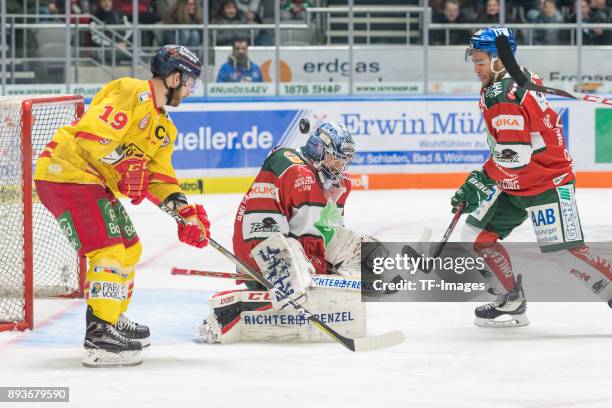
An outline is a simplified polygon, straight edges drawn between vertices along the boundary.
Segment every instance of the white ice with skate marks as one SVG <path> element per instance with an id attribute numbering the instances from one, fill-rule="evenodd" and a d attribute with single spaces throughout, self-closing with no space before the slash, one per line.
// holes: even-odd
<path id="1" fill-rule="evenodd" d="M 70 386 L 71 406 L 92 407 L 128 406 L 132 407 L 267 407 L 271 405 L 299 407 L 554 407 L 612 407 L 612 390 L 609 381 L 612 363 L 607 356 L 612 339 L 612 311 L 603 303 L 530 303 L 527 311 L 532 324 L 526 328 L 497 330 L 476 328 L 473 324 L 474 303 L 413 303 L 369 304 L 369 331 L 374 334 L 401 328 L 408 340 L 395 348 L 360 354 L 352 353 L 336 344 L 258 344 L 210 345 L 196 344 L 191 330 L 207 313 L 206 298 L 212 290 L 233 288 L 231 281 L 169 275 L 171 266 L 229 271 L 233 267 L 213 249 L 195 249 L 177 243 L 174 221 L 147 202 L 139 207 L 126 204 L 144 244 L 144 254 L 136 278 L 135 299 L 129 313 L 131 319 L 151 325 L 153 345 L 143 351 L 143 365 L 117 369 L 87 369 L 81 365 L 84 311 L 81 302 L 72 300 L 36 301 L 38 330 L 26 334 L 0 333 L 0 384 L 19 386 Z M 425 226 L 433 228 L 432 241 L 441 237 L 450 220 L 450 190 L 411 190 L 403 191 L 353 192 L 346 206 L 346 224 L 359 231 L 374 234 L 384 240 L 416 240 Z M 577 198 L 585 235 L 589 241 L 609 240 L 612 235 L 612 218 L 608 210 L 612 190 L 577 190 Z M 190 199 L 204 203 L 213 223 L 213 237 L 231 248 L 232 220 L 240 195 L 217 195 Z M 513 234 L 511 241 L 534 241 L 532 226 L 527 222 Z M 575 290 L 584 290 L 578 282 Z"/>

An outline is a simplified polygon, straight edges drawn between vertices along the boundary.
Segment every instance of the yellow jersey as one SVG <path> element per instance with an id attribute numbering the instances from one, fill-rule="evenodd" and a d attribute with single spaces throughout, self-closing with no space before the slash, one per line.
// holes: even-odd
<path id="1" fill-rule="evenodd" d="M 39 157 L 33 179 L 64 183 L 91 184 L 101 184 L 110 188 L 113 193 L 118 194 L 117 184 L 121 175 L 115 170 L 114 165 L 123 159 L 136 156 L 146 160 L 149 177 L 149 192 L 162 201 L 172 193 L 182 192 L 171 162 L 174 143 L 177 136 L 177 129 L 163 108 L 156 106 L 154 90 L 152 82 L 126 77 L 111 81 L 96 94 L 86 112 L 73 123 L 59 129 Z"/>

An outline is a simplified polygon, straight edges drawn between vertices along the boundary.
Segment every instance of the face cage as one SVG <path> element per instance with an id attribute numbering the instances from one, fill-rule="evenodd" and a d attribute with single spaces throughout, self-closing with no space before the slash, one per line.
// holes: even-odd
<path id="1" fill-rule="evenodd" d="M 354 152 L 347 154 L 342 154 L 337 152 L 330 149 L 325 149 L 325 155 L 330 154 L 333 159 L 333 164 L 334 168 L 328 168 L 327 163 L 326 157 L 324 157 L 323 163 L 323 167 L 331 174 L 336 177 L 341 175 L 348 167 L 352 161 L 354 157 Z M 343 164 L 338 168 L 336 164 L 338 160 L 342 160 Z"/>

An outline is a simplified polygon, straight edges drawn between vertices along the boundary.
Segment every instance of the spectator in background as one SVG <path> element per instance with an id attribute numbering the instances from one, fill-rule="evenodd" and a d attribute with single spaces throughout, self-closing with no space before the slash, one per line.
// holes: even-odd
<path id="1" fill-rule="evenodd" d="M 313 7 L 312 1 L 308 0 L 284 0 L 281 9 L 281 18 L 284 20 L 305 20 L 307 12 L 306 13 L 306 8 Z"/>
<path id="2" fill-rule="evenodd" d="M 214 24 L 247 24 L 246 18 L 240 11 L 235 0 L 223 0 L 220 4 L 213 20 Z M 216 30 L 216 45 L 231 45 L 233 37 L 249 38 L 249 30 Z"/>
<path id="3" fill-rule="evenodd" d="M 109 64 L 112 62 L 112 53 L 115 53 L 115 63 L 123 61 L 131 60 L 126 53 L 109 48 L 114 46 L 121 49 L 127 49 L 126 43 L 132 32 L 131 30 L 114 30 L 115 34 L 109 30 L 104 30 L 101 36 L 99 31 L 102 27 L 97 27 L 96 23 L 92 21 L 90 25 L 92 28 L 92 44 L 107 48 L 109 49 L 100 50 L 99 56 L 99 60 L 104 63 Z M 115 25 L 124 25 L 128 26 L 128 22 L 127 17 L 113 8 L 113 0 L 98 0 L 97 7 L 94 16 L 104 24 Z"/>
<path id="4" fill-rule="evenodd" d="M 236 0 L 223 0 L 220 5 L 213 21 L 216 24 L 249 24 L 244 14 L 239 9 Z M 216 45 L 228 45 L 232 44 L 232 39 L 236 37 L 246 38 L 250 38 L 250 30 L 247 29 L 243 30 L 216 30 Z M 272 44 L 272 40 L 269 34 L 264 30 L 255 30 L 254 34 L 255 40 L 255 45 L 268 45 Z"/>
<path id="5" fill-rule="evenodd" d="M 157 24 L 160 20 L 160 16 L 156 9 L 156 5 L 153 0 L 138 0 L 138 20 L 140 24 Z M 124 15 L 126 16 L 131 23 L 134 12 L 132 5 L 133 5 L 132 0 L 114 0 L 114 7 Z M 154 35 L 151 31 L 143 30 L 141 33 L 141 45 L 148 46 L 153 46 Z"/>
<path id="6" fill-rule="evenodd" d="M 564 23 L 563 16 L 557 8 L 555 0 L 544 0 L 541 13 L 535 18 L 535 23 L 541 24 Z M 560 36 L 561 30 L 557 29 L 549 29 L 545 30 L 536 30 L 534 33 L 534 45 L 555 45 L 560 44 Z"/>
<path id="7" fill-rule="evenodd" d="M 478 15 L 477 21 L 480 23 L 493 24 L 498 24 L 500 17 L 499 13 L 500 11 L 500 7 L 499 0 L 487 0 L 485 6 L 481 10 Z"/>
<path id="8" fill-rule="evenodd" d="M 593 18 L 599 20 L 603 22 L 612 22 L 612 17 L 610 9 L 606 4 L 606 0 L 591 0 L 590 5 L 591 11 Z"/>
<path id="9" fill-rule="evenodd" d="M 583 44 L 588 45 L 609 45 L 609 34 L 600 28 L 583 28 Z M 591 9 L 589 2 L 587 0 L 583 0 L 579 3 L 581 4 L 582 19 L 584 23 L 600 24 L 606 22 L 601 14 L 594 14 Z M 571 21 L 576 22 L 577 18 L 575 13 Z"/>
<path id="10" fill-rule="evenodd" d="M 251 24 L 257 23 L 261 25 L 262 21 L 260 14 L 262 0 L 237 0 L 236 3 L 238 10 L 244 15 L 247 22 Z"/>
<path id="11" fill-rule="evenodd" d="M 232 53 L 228 58 L 228 61 L 221 66 L 217 78 L 217 82 L 262 82 L 263 80 L 261 71 L 258 65 L 249 60 L 248 55 L 248 40 L 245 38 L 234 38 L 232 42 L 233 46 Z"/>
<path id="12" fill-rule="evenodd" d="M 445 0 L 443 7 L 443 14 L 436 16 L 433 19 L 435 23 L 450 24 L 455 24 L 466 23 L 468 22 L 462 14 L 460 10 L 460 6 L 458 0 Z M 449 45 L 460 45 L 468 42 L 470 35 L 470 31 L 463 29 L 451 29 L 449 31 Z M 445 30 L 432 30 L 430 41 L 432 45 L 446 45 L 446 34 Z"/>
<path id="13" fill-rule="evenodd" d="M 168 10 L 163 19 L 163 24 L 203 24 L 203 13 L 200 4 L 197 0 L 177 0 Z M 201 44 L 201 29 L 182 29 L 163 32 L 163 45 L 170 44 L 176 44 L 192 48 L 198 48 Z"/>

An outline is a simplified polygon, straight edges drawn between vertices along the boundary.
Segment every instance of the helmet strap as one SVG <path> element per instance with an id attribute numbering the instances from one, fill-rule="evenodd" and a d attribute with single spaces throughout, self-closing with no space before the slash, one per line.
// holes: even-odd
<path id="1" fill-rule="evenodd" d="M 493 74 L 493 81 L 496 81 L 502 78 L 506 71 L 505 68 L 500 69 L 502 70 L 496 71 L 495 68 L 495 62 L 500 58 L 496 57 L 492 57 L 491 60 L 490 65 L 491 71 Z"/>
<path id="2" fill-rule="evenodd" d="M 167 78 L 174 73 L 172 73 L 163 78 L 163 83 L 167 91 L 166 100 L 166 105 L 174 106 L 178 106 L 179 101 L 181 100 L 173 101 L 174 98 L 175 100 L 175 95 L 179 95 L 180 94 L 176 92 L 183 86 L 182 79 L 182 73 L 178 73 L 180 74 L 180 85 L 176 87 L 169 87 L 166 81 Z M 174 104 L 172 103 L 175 102 Z"/>

